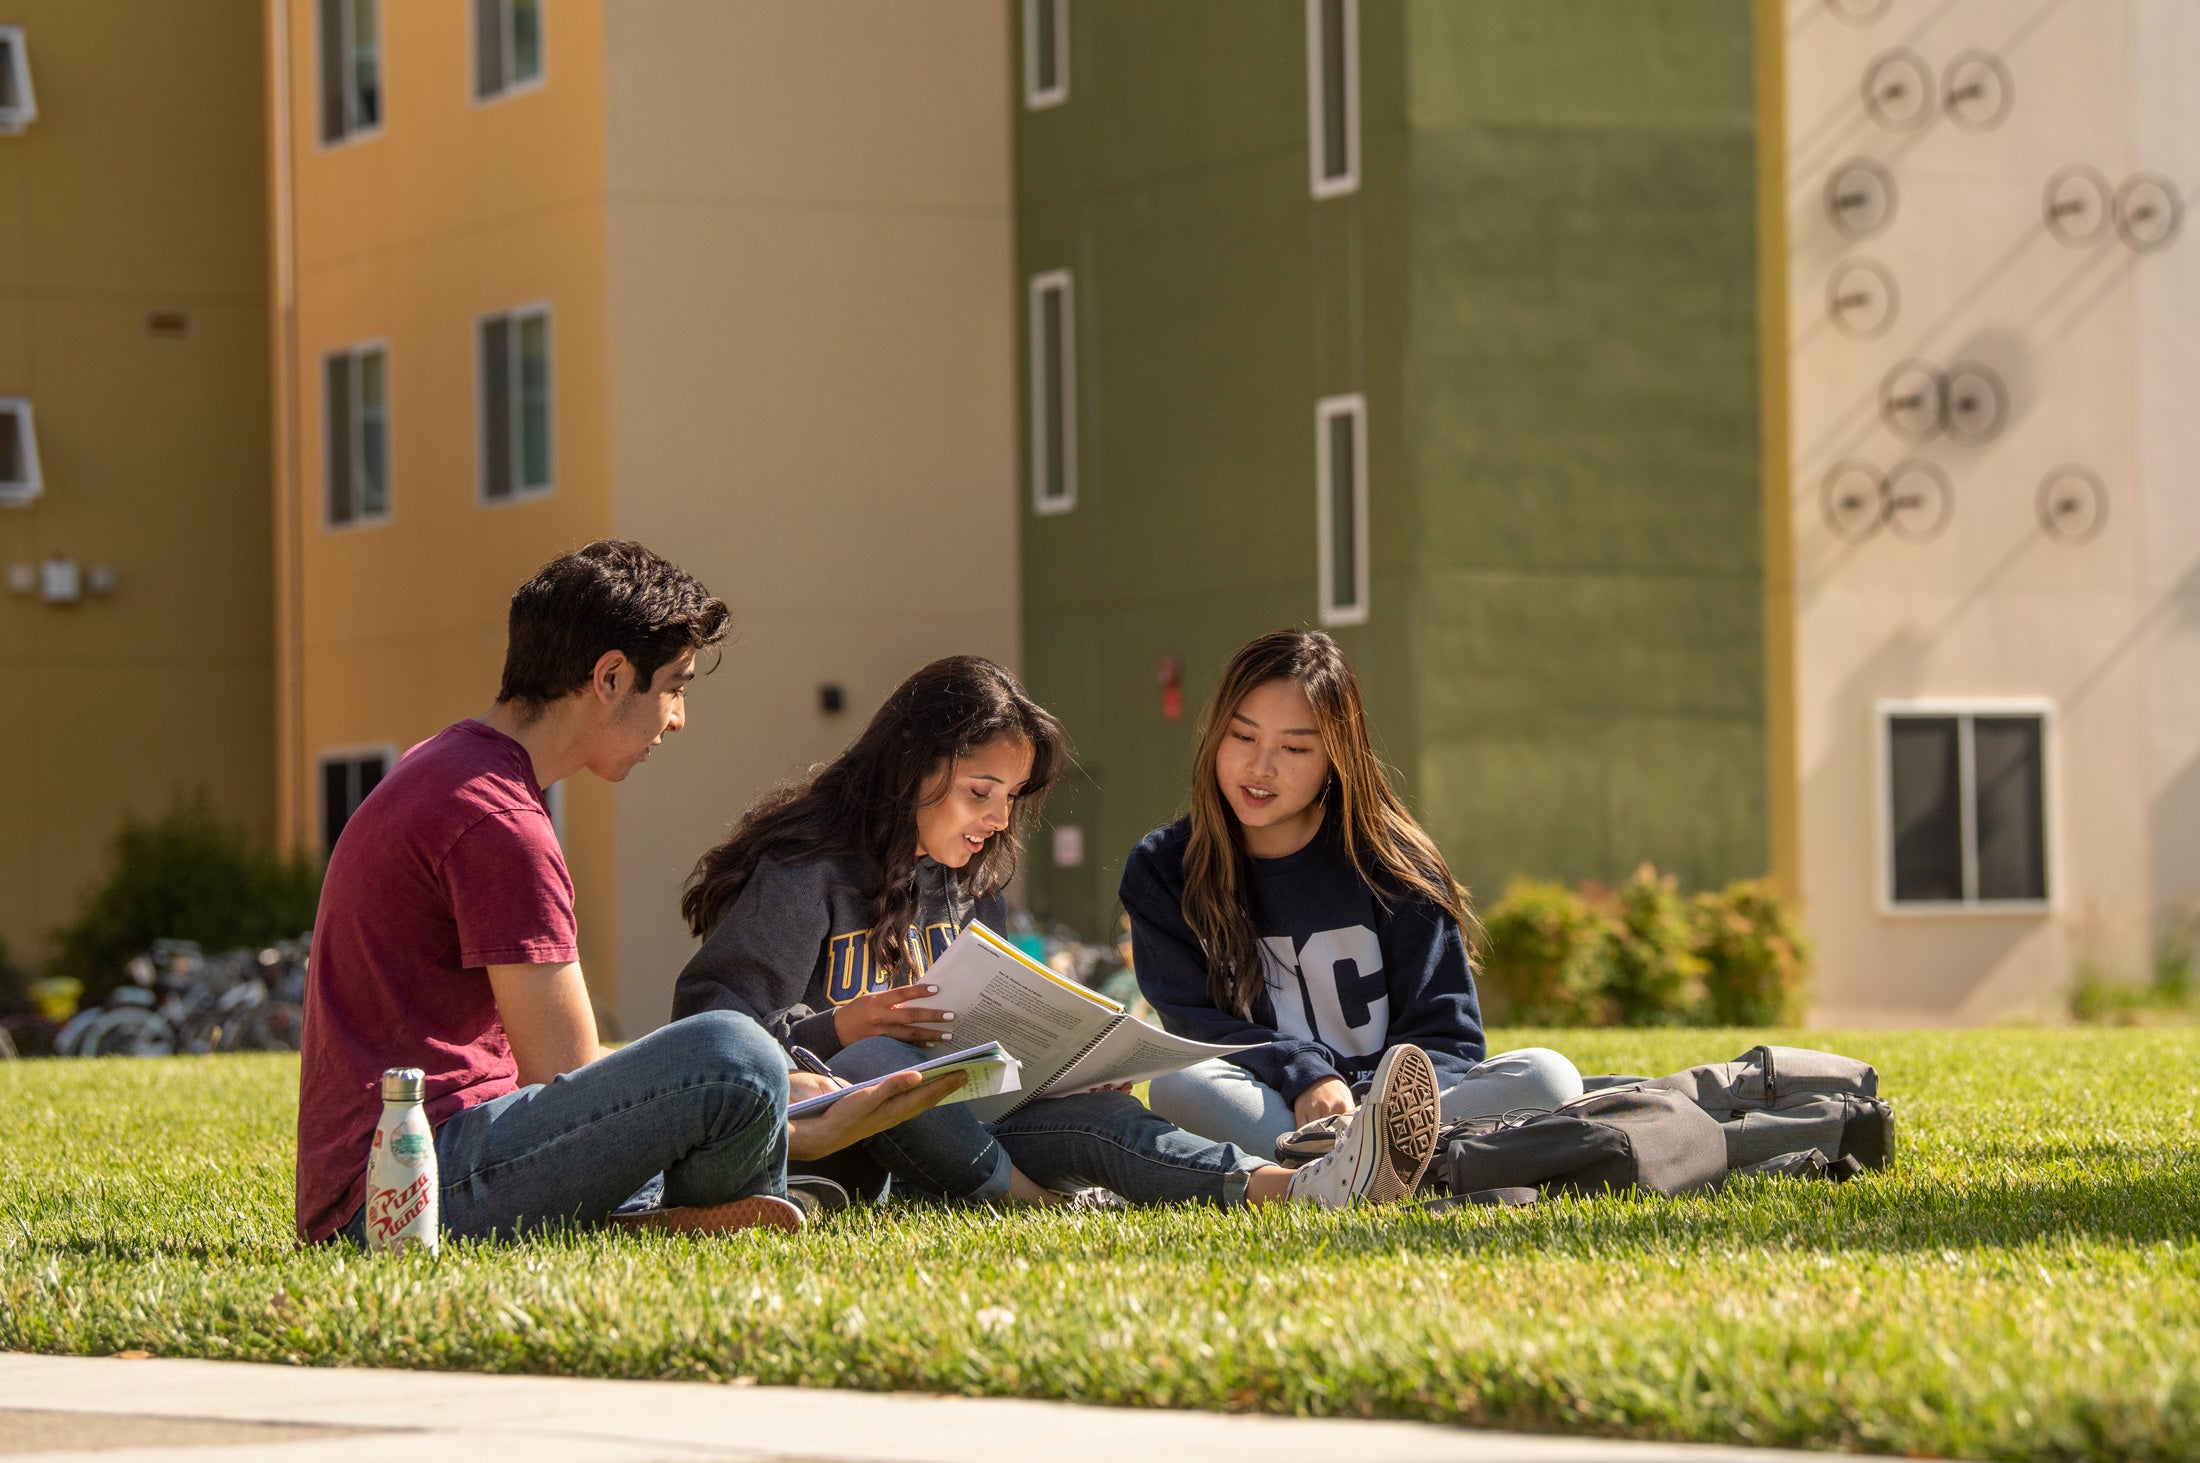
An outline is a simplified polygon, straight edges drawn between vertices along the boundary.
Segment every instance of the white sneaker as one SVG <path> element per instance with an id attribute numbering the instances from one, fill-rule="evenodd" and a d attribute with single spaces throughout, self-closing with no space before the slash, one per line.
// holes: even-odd
<path id="1" fill-rule="evenodd" d="M 1356 1202 L 1385 1203 L 1412 1196 L 1432 1156 L 1441 1112 L 1434 1066 L 1422 1050 L 1408 1043 L 1389 1048 L 1376 1070 L 1368 1094 L 1327 1156 L 1312 1160 L 1292 1173 L 1287 1196 L 1337 1210 Z"/>

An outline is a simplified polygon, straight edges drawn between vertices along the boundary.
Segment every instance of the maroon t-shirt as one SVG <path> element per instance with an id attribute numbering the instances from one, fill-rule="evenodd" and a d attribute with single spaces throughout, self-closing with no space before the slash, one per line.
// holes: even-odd
<path id="1" fill-rule="evenodd" d="M 456 723 L 407 752 L 346 823 L 330 860 L 316 917 L 307 984 L 299 1105 L 296 1222 L 301 1237 L 319 1242 L 343 1227 L 364 1201 L 364 1175 L 373 1130 L 380 1115 L 379 1078 L 386 1067 L 415 1066 L 425 1073 L 425 1105 L 430 1124 L 516 1089 L 517 1071 L 485 966 L 568 962 L 578 958 L 573 888 L 530 758 L 520 744 L 478 720 Z"/>

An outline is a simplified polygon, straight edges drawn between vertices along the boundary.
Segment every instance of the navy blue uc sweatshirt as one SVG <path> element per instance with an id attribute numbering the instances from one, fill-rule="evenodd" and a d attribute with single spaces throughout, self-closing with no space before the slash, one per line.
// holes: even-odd
<path id="1" fill-rule="evenodd" d="M 1473 978 L 1461 930 L 1445 910 L 1418 894 L 1392 890 L 1384 900 L 1355 872 L 1333 820 L 1327 820 L 1307 847 L 1280 859 L 1251 859 L 1251 907 L 1266 953 L 1266 988 L 1247 1020 L 1217 1008 L 1209 991 L 1205 951 L 1183 915 L 1184 863 L 1190 825 L 1183 819 L 1149 834 L 1131 854 L 1119 891 L 1131 920 L 1137 981 L 1168 1031 L 1211 1043 L 1269 1043 L 1230 1058 L 1290 1102 L 1326 1076 L 1356 1082 L 1370 1076 L 1388 1046 L 1408 1041 L 1425 1049 L 1447 1088 L 1483 1058 L 1486 1050 Z"/>

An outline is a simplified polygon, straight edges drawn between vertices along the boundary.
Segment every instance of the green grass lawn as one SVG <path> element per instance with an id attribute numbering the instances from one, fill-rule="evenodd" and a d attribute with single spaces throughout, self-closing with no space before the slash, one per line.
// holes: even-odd
<path id="1" fill-rule="evenodd" d="M 798 1237 L 569 1234 L 511 1247 L 450 1246 L 434 1261 L 293 1248 L 290 1221 L 295 1058 L 0 1063 L 0 1348 L 95 1355 L 138 1347 L 158 1355 L 902 1389 L 1320 1415 L 1393 1416 L 1536 1430 L 2006 1458 L 2196 1457 L 2200 1438 L 2200 1031 L 2173 1030 L 1818 1035 L 1803 1039 L 1875 1061 L 1903 1126 L 1897 1171 L 1839 1187 L 1749 1180 L 1711 1199 L 1561 1202 L 1523 1211 L 963 1213 L 900 1206 L 843 1216 Z M 1557 1044 L 1588 1070 L 1659 1072 L 1736 1055 L 1761 1032 L 1508 1032 L 1499 1042 Z"/>

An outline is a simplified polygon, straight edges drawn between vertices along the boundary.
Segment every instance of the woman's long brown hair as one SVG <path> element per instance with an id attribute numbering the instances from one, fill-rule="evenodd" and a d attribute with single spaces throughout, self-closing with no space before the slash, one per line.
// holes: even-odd
<path id="1" fill-rule="evenodd" d="M 1357 679 L 1333 639 L 1319 631 L 1282 630 L 1257 638 L 1233 656 L 1203 713 L 1191 786 L 1182 913 L 1206 948 L 1210 993 L 1218 1008 L 1248 1018 L 1266 982 L 1264 952 L 1250 905 L 1250 872 L 1241 825 L 1220 791 L 1215 763 L 1224 737 L 1246 694 L 1271 681 L 1288 680 L 1299 685 L 1314 708 L 1331 776 L 1321 796 L 1325 821 L 1336 820 L 1351 865 L 1382 902 L 1397 894 L 1426 897 L 1466 928 L 1472 928 L 1466 889 L 1453 877 L 1438 848 L 1397 797 L 1372 747 Z"/>
<path id="2" fill-rule="evenodd" d="M 974 896 L 1004 887 L 1013 876 L 1022 841 L 1037 817 L 1046 792 L 1068 754 L 1066 738 L 1054 717 L 1031 701 L 1008 670 L 977 656 L 957 656 L 935 661 L 907 678 L 887 699 L 861 735 L 834 761 L 813 767 L 805 777 L 770 792 L 748 809 L 726 839 L 700 857 L 683 890 L 681 911 L 693 934 L 706 936 L 738 898 L 764 857 L 791 865 L 834 858 L 863 866 L 873 911 L 871 950 L 890 981 L 897 982 L 913 963 L 907 945 L 907 930 L 917 914 L 917 815 L 920 807 L 948 795 L 954 762 L 1003 737 L 1031 747 L 1033 770 L 1013 804 L 1010 825 L 954 877 Z"/>

